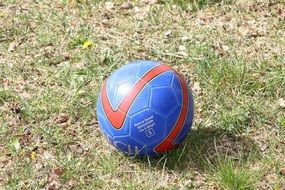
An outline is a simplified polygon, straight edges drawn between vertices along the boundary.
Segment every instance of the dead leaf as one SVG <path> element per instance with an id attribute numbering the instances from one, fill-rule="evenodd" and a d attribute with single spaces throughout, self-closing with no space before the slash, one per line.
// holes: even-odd
<path id="1" fill-rule="evenodd" d="M 76 153 L 80 155 L 84 153 L 84 149 L 81 145 L 77 144 L 72 144 L 74 145 L 70 145 L 70 148 Z"/>
<path id="2" fill-rule="evenodd" d="M 183 56 L 186 57 L 188 56 L 188 54 L 186 50 L 187 48 L 185 46 L 181 45 L 178 47 L 178 52 L 179 50 L 178 54 Z"/>
<path id="3" fill-rule="evenodd" d="M 51 174 L 48 178 L 48 183 L 46 187 L 49 190 L 56 190 L 60 189 L 61 185 L 61 184 L 58 178 L 63 175 L 64 171 L 62 168 L 54 168 L 51 173 Z"/>
<path id="4" fill-rule="evenodd" d="M 30 99 L 31 97 L 31 95 L 25 91 L 21 93 L 20 92 L 20 96 L 25 99 Z"/>
<path id="5" fill-rule="evenodd" d="M 278 101 L 280 107 L 285 108 L 285 100 L 282 98 L 281 97 Z"/>
<path id="6" fill-rule="evenodd" d="M 65 171 L 61 168 L 55 168 L 54 170 L 53 168 L 53 173 L 58 176 L 62 176 L 64 172 Z"/>
<path id="7" fill-rule="evenodd" d="M 178 8 L 177 5 L 171 5 L 171 7 L 174 11 L 175 10 Z"/>
<path id="8" fill-rule="evenodd" d="M 4 88 L 8 87 L 10 83 L 9 79 L 5 78 L 2 80 L 2 86 L 3 84 Z"/>
<path id="9" fill-rule="evenodd" d="M 279 172 L 280 175 L 285 176 L 285 168 L 281 168 Z"/>
<path id="10" fill-rule="evenodd" d="M 188 55 L 189 54 L 185 51 L 181 51 L 179 52 L 178 53 L 178 54 L 186 58 Z"/>
<path id="11" fill-rule="evenodd" d="M 31 135 L 30 127 L 29 129 L 28 127 L 24 129 L 24 135 L 26 136 Z"/>
<path id="12" fill-rule="evenodd" d="M 159 3 L 159 1 L 157 0 L 149 0 L 149 4 L 152 5 Z"/>
<path id="13" fill-rule="evenodd" d="M 194 82 L 194 84 L 192 88 L 193 92 L 198 95 L 202 94 L 202 89 L 201 91 L 200 83 L 198 82 Z"/>
<path id="14" fill-rule="evenodd" d="M 20 144 L 24 145 L 28 144 L 31 140 L 32 139 L 30 130 L 27 128 L 23 131 L 25 132 L 21 135 L 19 142 L 20 140 Z"/>
<path id="15" fill-rule="evenodd" d="M 57 181 L 52 181 L 47 185 L 47 189 L 50 190 L 59 190 L 61 186 L 61 184 Z"/>
<path id="16" fill-rule="evenodd" d="M 0 156 L 0 163 L 1 163 L 5 164 L 9 162 L 9 159 L 4 155 L 5 156 Z"/>
<path id="17" fill-rule="evenodd" d="M 55 116 L 53 120 L 55 124 L 59 124 L 66 123 L 69 119 L 69 115 L 66 113 L 62 113 L 60 114 L 56 116 Z"/>
<path id="18" fill-rule="evenodd" d="M 181 38 L 182 42 L 183 42 L 187 41 L 191 39 L 190 36 L 184 36 L 182 37 Z"/>
<path id="19" fill-rule="evenodd" d="M 202 183 L 205 183 L 205 177 L 200 174 L 201 173 L 195 172 L 193 179 L 192 179 L 194 187 L 198 189 L 200 187 L 204 184 Z"/>
<path id="20" fill-rule="evenodd" d="M 250 30 L 248 25 L 243 25 L 239 27 L 239 33 L 244 36 L 246 36 L 249 32 Z"/>
<path id="21" fill-rule="evenodd" d="M 16 102 L 11 105 L 12 106 L 11 110 L 16 113 L 19 114 L 21 112 L 20 105 L 18 102 Z"/>
<path id="22" fill-rule="evenodd" d="M 276 174 L 269 174 L 266 176 L 266 180 L 270 182 L 271 184 L 271 182 L 275 182 L 279 179 L 278 178 Z"/>
<path id="23" fill-rule="evenodd" d="M 197 113 L 200 113 L 204 110 L 202 108 L 198 108 L 197 111 Z"/>
<path id="24" fill-rule="evenodd" d="M 8 52 L 14 52 L 16 50 L 17 44 L 16 42 L 11 42 L 13 43 L 10 43 L 8 50 Z"/>
<path id="25" fill-rule="evenodd" d="M 20 40 L 16 40 L 10 43 L 8 50 L 8 52 L 14 52 L 18 46 L 20 46 L 24 41 L 24 39 L 18 39 Z"/>
<path id="26" fill-rule="evenodd" d="M 106 2 L 105 4 L 105 8 L 109 10 L 111 10 L 115 8 L 114 5 L 114 3 L 112 2 Z"/>
<path id="27" fill-rule="evenodd" d="M 280 6 L 277 10 L 277 14 L 280 19 L 284 20 L 285 18 L 285 11 L 283 7 L 283 10 Z"/>
<path id="28" fill-rule="evenodd" d="M 134 10 L 135 15 L 134 17 L 138 20 L 142 20 L 148 16 L 148 11 L 149 13 L 150 8 L 151 7 L 147 6 L 140 8 L 136 6 L 133 10 Z"/>
<path id="29" fill-rule="evenodd" d="M 133 8 L 133 6 L 131 2 L 127 2 L 123 3 L 120 7 L 120 9 L 124 9 L 127 10 Z"/>
<path id="30" fill-rule="evenodd" d="M 55 160 L 54 154 L 53 156 L 49 151 L 48 153 L 47 151 L 42 154 L 42 159 L 46 161 L 51 161 Z"/>
<path id="31" fill-rule="evenodd" d="M 66 183 L 65 184 L 66 188 L 69 189 L 73 189 L 75 187 L 76 183 L 76 181 L 72 179 L 70 180 Z"/>
<path id="32" fill-rule="evenodd" d="M 156 0 L 141 0 L 141 4 L 142 3 L 153 5 L 158 3 L 160 1 Z"/>
<path id="33" fill-rule="evenodd" d="M 181 44 L 178 48 L 179 51 L 185 51 L 186 49 L 186 47 L 182 45 Z"/>

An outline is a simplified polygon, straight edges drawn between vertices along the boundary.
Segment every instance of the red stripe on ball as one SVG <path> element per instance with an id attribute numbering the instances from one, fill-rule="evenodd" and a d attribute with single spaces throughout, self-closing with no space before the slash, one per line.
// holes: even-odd
<path id="1" fill-rule="evenodd" d="M 181 111 L 178 119 L 173 129 L 165 139 L 158 145 L 154 149 L 156 153 L 163 153 L 178 146 L 177 144 L 173 144 L 173 142 L 177 137 L 181 131 L 182 129 L 187 116 L 188 110 L 188 104 L 189 100 L 187 88 L 185 81 L 179 73 L 176 74 L 179 76 L 179 79 L 182 89 L 183 103 Z"/>
<path id="2" fill-rule="evenodd" d="M 131 106 L 133 102 L 136 98 L 145 85 L 158 75 L 162 73 L 173 69 L 169 66 L 165 65 L 160 65 L 155 67 L 149 71 L 136 83 L 131 91 L 125 96 L 123 100 L 120 104 L 117 110 L 114 111 L 108 99 L 106 85 L 106 80 L 104 83 L 101 94 L 102 99 L 102 103 L 104 111 L 106 114 L 108 119 L 114 128 L 119 129 L 122 127 L 127 113 Z"/>

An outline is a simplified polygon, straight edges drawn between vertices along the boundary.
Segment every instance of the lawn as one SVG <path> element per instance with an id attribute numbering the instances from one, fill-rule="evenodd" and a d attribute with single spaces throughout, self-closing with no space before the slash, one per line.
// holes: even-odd
<path id="1" fill-rule="evenodd" d="M 0 189 L 135 189 L 224 189 L 239 190 L 248 189 L 285 190 L 285 0 L 249 0 L 169 0 L 119 1 L 109 2 L 94 0 L 49 0 L 43 1 L 5 0 L 0 2 Z M 195 113 L 192 131 L 182 145 L 177 149 L 158 158 L 132 158 L 124 156 L 109 145 L 99 129 L 95 112 L 98 93 L 103 80 L 112 72 L 130 60 L 151 59 L 165 62 L 183 73 L 193 91 L 195 102 Z"/>

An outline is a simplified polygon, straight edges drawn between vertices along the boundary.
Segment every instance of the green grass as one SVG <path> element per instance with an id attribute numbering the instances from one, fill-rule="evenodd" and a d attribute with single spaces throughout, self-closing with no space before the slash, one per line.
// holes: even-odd
<path id="1" fill-rule="evenodd" d="M 218 162 L 218 166 L 214 172 L 214 180 L 218 183 L 220 187 L 224 189 L 237 190 L 254 189 L 255 178 L 256 174 L 252 174 L 249 170 L 244 167 L 246 166 L 235 166 L 234 162 L 228 159 L 222 160 L 221 162 L 220 158 Z"/>
<path id="2" fill-rule="evenodd" d="M 114 1 L 113 8 L 104 1 L 74 0 L 27 2 L 15 0 L 8 0 L 0 3 L 0 173 L 0 189 L 41 189 L 45 188 L 66 189 L 214 189 L 283 189 L 285 183 L 284 176 L 281 172 L 284 167 L 285 110 L 279 102 L 281 98 L 285 99 L 285 44 L 284 1 L 267 2 L 247 1 L 162 1 L 153 4 L 137 1 L 131 2 L 132 6 L 122 8 L 123 1 Z M 98 127 L 95 110 L 98 92 L 103 80 L 113 71 L 129 61 L 138 59 L 151 59 L 163 61 L 173 66 L 187 78 L 194 93 L 195 103 L 195 117 L 192 131 L 180 148 L 157 158 L 129 158 L 119 153 L 108 144 Z M 88 48 L 82 48 L 83 43 L 88 40 L 94 43 Z"/>

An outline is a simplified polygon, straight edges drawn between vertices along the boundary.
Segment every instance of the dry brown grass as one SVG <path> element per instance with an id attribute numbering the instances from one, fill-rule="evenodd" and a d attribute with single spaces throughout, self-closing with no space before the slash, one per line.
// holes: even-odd
<path id="1" fill-rule="evenodd" d="M 235 189 L 228 175 L 235 177 L 251 173 L 249 185 L 241 178 L 237 185 L 241 189 L 285 189 L 284 170 L 285 156 L 285 111 L 282 102 L 285 97 L 285 6 L 283 1 L 261 2 L 250 1 L 220 2 L 202 1 L 196 5 L 185 1 L 168 1 L 162 2 L 152 1 L 124 3 L 110 3 L 91 1 L 31 1 L 10 0 L 0 2 L 0 178 L 0 185 L 5 189 L 97 189 L 101 188 L 116 189 Z M 158 159 L 145 158 L 141 160 L 128 158 L 113 150 L 104 139 L 99 130 L 94 109 L 99 87 L 103 78 L 107 76 L 115 69 L 129 61 L 138 59 L 152 59 L 164 61 L 174 66 L 188 78 L 195 94 L 195 121 L 192 132 L 183 145 L 178 149 Z M 82 44 L 89 39 L 93 44 L 90 48 L 82 49 Z M 226 171 L 234 171 L 233 174 L 221 175 Z"/>

